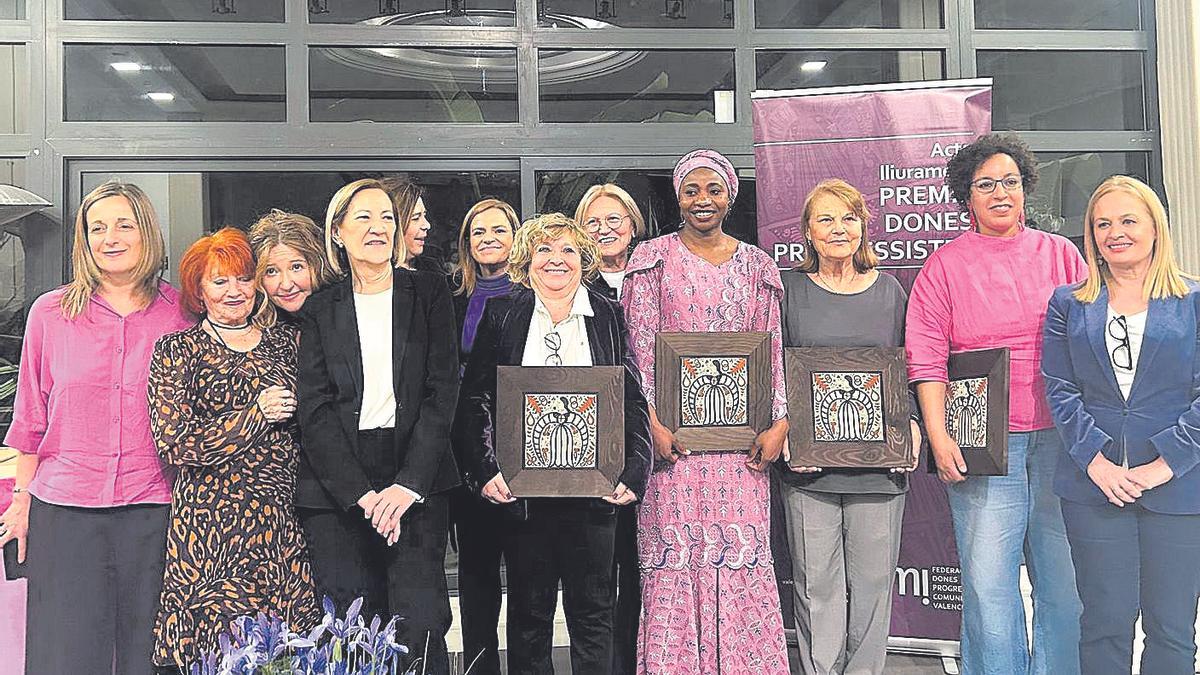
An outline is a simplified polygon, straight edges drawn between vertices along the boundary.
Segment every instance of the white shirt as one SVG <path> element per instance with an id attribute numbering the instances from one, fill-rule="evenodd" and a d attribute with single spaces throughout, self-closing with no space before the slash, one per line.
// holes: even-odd
<path id="1" fill-rule="evenodd" d="M 607 272 L 602 270 L 599 272 L 608 285 L 616 290 L 618 301 L 620 298 L 623 281 L 626 275 L 626 271 L 622 270 L 617 272 Z"/>
<path id="2" fill-rule="evenodd" d="M 1109 306 L 1105 326 L 1105 341 L 1113 371 L 1118 385 L 1124 398 L 1128 398 L 1135 377 L 1140 350 L 1145 330 L 1147 314 L 1146 310 L 1136 314 L 1120 315 Z M 1123 342 L 1120 338 L 1123 332 L 1127 334 L 1129 346 L 1129 361 L 1125 360 L 1124 348 L 1120 348 Z M 1117 323 L 1119 316 L 1125 324 L 1125 332 Z"/>
<path id="3" fill-rule="evenodd" d="M 363 399 L 358 421 L 359 430 L 395 427 L 396 402 L 393 385 L 393 361 L 392 338 L 393 291 L 390 287 L 386 292 L 367 295 L 353 293 L 363 369 Z"/>
<path id="4" fill-rule="evenodd" d="M 549 311 L 540 298 L 535 295 L 535 304 L 521 364 L 523 366 L 539 366 L 556 365 L 548 362 L 552 354 L 557 353 L 561 360 L 561 366 L 593 366 L 584 317 L 595 316 L 586 290 L 581 286 L 575 293 L 569 315 L 556 325 L 552 320 Z M 555 353 L 547 343 L 546 337 L 552 333 L 557 333 L 561 346 Z"/>

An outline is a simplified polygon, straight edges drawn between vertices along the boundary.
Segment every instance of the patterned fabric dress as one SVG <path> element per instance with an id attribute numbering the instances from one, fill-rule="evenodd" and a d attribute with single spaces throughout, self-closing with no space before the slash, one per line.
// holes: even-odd
<path id="1" fill-rule="evenodd" d="M 779 599 L 770 547 L 769 476 L 745 467 L 747 448 L 731 448 L 729 453 L 694 453 L 672 465 L 658 461 L 639 510 L 638 535 L 643 605 L 638 646 L 638 669 L 640 673 L 777 675 L 789 673 Z M 631 256 L 622 296 L 632 346 L 649 400 L 654 402 L 654 349 L 657 332 L 771 331 L 775 420 L 787 415 L 781 347 L 780 306 L 783 291 L 778 270 L 770 258 L 758 248 L 740 243 L 731 259 L 716 266 L 691 253 L 675 234 L 640 244 Z"/>
<path id="2" fill-rule="evenodd" d="M 231 350 L 197 326 L 163 337 L 156 346 L 149 375 L 151 423 L 161 458 L 179 469 L 174 485 L 161 604 L 155 627 L 155 663 L 185 667 L 216 646 L 218 637 L 236 617 L 263 612 L 280 617 L 296 630 L 308 630 L 321 620 L 305 546 L 293 508 L 299 446 L 294 422 L 275 424 L 268 422 L 255 402 L 261 390 L 275 384 L 295 390 L 297 329 L 283 324 L 263 331 L 261 343 L 247 354 Z"/>

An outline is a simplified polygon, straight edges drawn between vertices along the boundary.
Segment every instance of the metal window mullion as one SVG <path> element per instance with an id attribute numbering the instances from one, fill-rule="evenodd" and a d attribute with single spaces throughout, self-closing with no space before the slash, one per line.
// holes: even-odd
<path id="1" fill-rule="evenodd" d="M 976 47 L 974 40 L 975 32 L 974 27 L 975 21 L 974 0 L 947 0 L 947 24 L 952 13 L 955 17 L 955 30 L 957 34 L 956 44 L 958 51 L 958 78 L 972 78 L 977 76 L 977 61 L 975 53 Z"/>
<path id="2" fill-rule="evenodd" d="M 1158 131 L 1118 131 L 1015 131 L 1017 135 L 1026 141 L 1033 149 L 1044 152 L 1083 152 L 1087 151 L 1108 152 L 1158 152 Z"/>
<path id="3" fill-rule="evenodd" d="M 936 50 L 950 48 L 953 33 L 945 29 L 757 29 L 749 37 L 753 46 L 759 49 L 793 49 L 816 50 L 852 49 L 905 50 Z"/>
<path id="4" fill-rule="evenodd" d="M 280 44 L 286 42 L 291 27 L 285 24 L 225 24 L 182 22 L 120 22 L 98 21 L 64 21 L 58 23 L 58 35 L 63 42 L 108 43 L 173 43 L 196 44 Z"/>
<path id="5" fill-rule="evenodd" d="M 513 48 L 521 43 L 520 29 L 514 27 L 494 28 L 460 28 L 405 26 L 370 26 L 350 24 L 308 24 L 305 29 L 307 44 L 320 46 L 333 45 L 360 46 L 460 46 Z"/>
<path id="6" fill-rule="evenodd" d="M 1143 51 L 1149 48 L 1149 37 L 1146 31 L 1086 31 L 1082 30 L 1064 31 L 1042 30 L 974 30 L 972 35 L 976 50 L 1054 50 Z"/>
<path id="7" fill-rule="evenodd" d="M 33 27 L 30 22 L 23 21 L 21 22 L 0 22 L 0 43 L 26 43 L 32 41 L 34 33 Z"/>

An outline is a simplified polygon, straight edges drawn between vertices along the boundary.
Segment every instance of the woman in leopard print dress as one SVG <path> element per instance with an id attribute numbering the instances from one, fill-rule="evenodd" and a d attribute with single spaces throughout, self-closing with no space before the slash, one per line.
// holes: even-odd
<path id="1" fill-rule="evenodd" d="M 217 644 L 218 636 L 239 616 L 263 613 L 280 617 L 296 630 L 308 630 L 320 620 L 305 544 L 293 508 L 299 446 L 294 422 L 297 331 L 289 325 L 258 326 L 249 319 L 257 294 L 251 250 L 242 232 L 228 228 L 196 242 L 183 257 L 180 269 L 184 304 L 203 317 L 197 325 L 162 338 L 155 347 L 149 378 L 151 425 L 162 460 L 178 469 L 173 494 L 161 604 L 155 627 L 155 664 L 185 669 Z"/>

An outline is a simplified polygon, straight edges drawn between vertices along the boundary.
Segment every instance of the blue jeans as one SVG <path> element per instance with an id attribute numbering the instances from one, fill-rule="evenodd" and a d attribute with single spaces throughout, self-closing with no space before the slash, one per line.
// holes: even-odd
<path id="1" fill-rule="evenodd" d="M 1053 493 L 1052 484 L 1058 455 L 1064 451 L 1059 434 L 1053 429 L 1009 434 L 1007 476 L 969 476 L 963 483 L 947 486 L 962 574 L 963 612 L 961 643 L 963 675 L 1079 675 L 1078 649 L 1080 604 L 1059 498 Z M 1032 584 L 1034 605 L 1032 652 L 1027 648 L 1025 611 L 1019 587 L 1020 567 L 1023 555 Z"/>
<path id="2" fill-rule="evenodd" d="M 1140 612 L 1146 636 L 1139 672 L 1157 675 L 1192 675 L 1196 657 L 1195 626 L 1200 585 L 1200 515 L 1174 515 L 1151 512 L 1135 504 L 1119 508 L 1110 504 L 1094 505 L 1064 501 L 1062 507 L 1073 554 L 1083 608 L 1080 650 L 1082 672 L 1109 675 L 1131 674 L 1135 623 Z"/>

